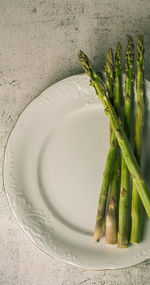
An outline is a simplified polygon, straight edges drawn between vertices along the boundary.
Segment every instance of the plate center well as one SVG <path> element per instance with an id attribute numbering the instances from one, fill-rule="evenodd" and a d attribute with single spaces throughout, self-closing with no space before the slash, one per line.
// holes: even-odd
<path id="1" fill-rule="evenodd" d="M 75 230 L 87 234 L 92 234 L 94 229 L 100 189 L 102 182 L 103 173 L 106 159 L 109 147 L 109 123 L 100 104 L 96 104 L 90 106 L 82 107 L 77 110 L 72 112 L 64 118 L 47 138 L 40 153 L 38 177 L 42 196 L 46 204 L 51 210 L 56 218 L 60 219 L 60 221 Z"/>

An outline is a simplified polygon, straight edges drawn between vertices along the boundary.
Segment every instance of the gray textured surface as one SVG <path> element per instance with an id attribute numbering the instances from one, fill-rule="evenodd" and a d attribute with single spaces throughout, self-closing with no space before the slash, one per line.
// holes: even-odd
<path id="1" fill-rule="evenodd" d="M 13 0 L 0 0 L 0 107 L 0 154 L 1 174 L 4 152 L 4 148 L 9 133 L 20 113 L 27 104 L 44 89 L 51 84 L 63 78 L 82 71 L 76 55 L 79 48 L 83 49 L 88 53 L 99 68 L 104 65 L 104 56 L 110 43 L 115 46 L 116 40 L 120 40 L 124 47 L 126 34 L 131 34 L 136 41 L 138 33 L 142 33 L 145 35 L 146 57 L 148 58 L 150 54 L 150 4 L 149 0 L 124 1 L 110 0 L 103 1 L 99 0 L 90 1 L 86 0 L 79 1 L 75 0 L 68 1 L 48 0 Z M 136 266 L 127 269 L 115 271 L 104 271 L 98 272 L 84 271 L 59 262 L 40 251 L 26 236 L 17 224 L 9 208 L 3 187 L 1 175 L 0 186 L 0 250 L 1 254 L 0 263 L 0 284 L 3 285 L 55 285 L 71 285 L 84 284 L 88 285 L 97 284 L 117 285 L 134 284 L 150 284 L 150 260 L 146 261 Z M 150 80 L 150 74 L 148 71 L 150 64 L 147 60 L 146 69 L 146 78 Z"/>

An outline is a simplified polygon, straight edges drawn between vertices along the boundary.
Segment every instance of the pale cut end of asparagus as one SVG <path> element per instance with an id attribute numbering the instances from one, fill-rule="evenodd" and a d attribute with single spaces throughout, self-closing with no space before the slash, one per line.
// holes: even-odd
<path id="1" fill-rule="evenodd" d="M 110 197 L 110 201 L 109 203 L 108 210 L 106 218 L 106 230 L 105 243 L 108 244 L 116 244 L 117 242 L 117 220 L 115 215 L 114 217 L 114 210 L 116 207 L 116 202 L 114 198 L 112 197 Z"/>
<path id="2" fill-rule="evenodd" d="M 94 234 L 94 241 L 95 243 L 99 241 L 102 236 L 104 235 L 105 227 L 105 219 L 104 219 L 101 221 L 96 223 Z"/>
<path id="3" fill-rule="evenodd" d="M 110 195 L 108 203 L 106 218 L 106 227 L 105 242 L 108 244 L 116 244 L 117 242 L 118 223 L 118 204 L 120 185 L 120 159 L 119 152 L 117 152 L 117 155 L 114 167 L 114 171 L 110 187 Z M 118 147 L 117 150 L 119 151 Z"/>
<path id="4" fill-rule="evenodd" d="M 118 231 L 118 242 L 117 247 L 120 248 L 125 248 L 129 247 L 129 244 L 128 239 L 124 239 L 121 237 L 120 236 Z"/>
<path id="5" fill-rule="evenodd" d="M 101 188 L 98 206 L 98 210 L 97 213 L 95 230 L 94 235 L 94 239 L 95 243 L 97 241 L 103 236 L 105 228 L 105 216 L 107 200 L 108 192 L 111 179 L 112 175 L 113 165 L 115 160 L 117 148 L 116 147 L 117 143 L 115 138 L 115 141 L 114 142 L 114 134 L 113 137 L 111 141 L 111 144 L 107 158 L 105 166 L 105 172 L 104 170 L 103 180 Z"/>

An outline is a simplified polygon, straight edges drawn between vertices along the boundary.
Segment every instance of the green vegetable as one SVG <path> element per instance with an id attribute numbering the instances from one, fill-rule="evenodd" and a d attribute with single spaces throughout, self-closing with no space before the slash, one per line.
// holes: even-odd
<path id="1" fill-rule="evenodd" d="M 116 159 L 114 165 L 112 180 L 111 182 L 110 189 L 108 204 L 106 218 L 106 236 L 105 240 L 107 244 L 116 244 L 117 242 L 118 222 L 118 204 L 120 188 L 120 156 L 119 147 L 117 141 L 116 137 L 116 144 L 117 152 Z M 122 90 L 122 77 L 121 79 L 122 71 L 121 63 L 122 53 L 122 48 L 120 44 L 121 43 L 118 43 L 116 52 L 115 61 L 115 90 L 114 103 L 114 107 L 116 112 L 119 117 L 121 116 L 121 110 Z"/>
<path id="2" fill-rule="evenodd" d="M 80 51 L 78 55 L 78 57 L 81 63 L 83 68 L 87 74 L 90 78 L 91 85 L 93 85 L 96 91 L 98 97 L 99 97 L 103 104 L 105 109 L 105 113 L 106 113 L 110 121 L 113 132 L 114 132 L 123 155 L 124 159 L 129 170 L 132 178 L 133 184 L 134 182 L 137 189 L 148 216 L 150 219 L 150 197 L 148 189 L 145 180 L 144 180 L 142 175 L 141 170 L 135 157 L 133 153 L 132 148 L 128 140 L 123 128 L 122 124 L 120 120 L 117 116 L 115 111 L 106 93 L 106 89 L 104 85 L 102 80 L 94 70 L 92 65 L 87 56 L 81 51 Z"/>
<path id="3" fill-rule="evenodd" d="M 128 247 L 129 243 L 130 223 L 129 221 L 130 217 L 129 203 L 130 187 L 130 174 L 126 165 L 124 158 L 122 156 L 121 169 L 121 188 L 120 192 L 119 211 L 119 219 L 118 240 L 118 247 L 122 248 L 127 247 Z M 133 117 L 133 97 L 134 89 L 133 91 L 134 85 L 134 46 L 132 38 L 128 35 L 128 44 L 126 54 L 126 60 L 125 67 L 126 71 L 125 78 L 125 96 L 124 117 L 124 129 L 126 134 L 129 141 L 131 141 L 131 128 Z"/>
<path id="4" fill-rule="evenodd" d="M 136 114 L 135 131 L 135 154 L 138 164 L 141 165 L 142 145 L 142 132 L 144 120 L 144 67 L 144 38 L 140 35 L 139 38 L 137 46 L 137 78 L 136 82 L 137 104 Z M 133 182 L 132 197 L 132 212 L 131 210 L 132 220 L 131 235 L 130 242 L 133 243 L 139 243 L 141 239 L 142 223 L 141 201 L 140 198 L 137 186 L 134 180 Z"/>
<path id="5" fill-rule="evenodd" d="M 102 185 L 99 199 L 97 215 L 96 220 L 96 224 L 94 234 L 94 242 L 96 242 L 103 236 L 105 229 L 105 218 L 106 206 L 108 194 L 109 187 L 111 180 L 113 168 L 115 161 L 117 150 L 117 143 L 116 138 L 113 132 L 112 133 L 111 124 L 110 126 L 110 147 L 105 166 L 105 170 L 104 172 Z M 113 103 L 114 97 L 114 68 L 114 62 L 112 48 L 111 46 L 108 51 L 107 56 L 105 68 L 106 74 L 106 81 L 107 93 L 112 103 Z"/>

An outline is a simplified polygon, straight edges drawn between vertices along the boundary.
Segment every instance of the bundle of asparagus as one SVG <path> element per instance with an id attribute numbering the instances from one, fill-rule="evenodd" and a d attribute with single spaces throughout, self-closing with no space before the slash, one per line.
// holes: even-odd
<path id="1" fill-rule="evenodd" d="M 150 219 L 150 195 L 145 181 L 142 175 L 140 166 L 141 162 L 141 156 L 142 134 L 144 107 L 144 40 L 142 36 L 139 36 L 137 47 L 137 72 L 136 87 L 137 99 L 136 118 L 135 129 L 134 152 L 133 149 L 131 139 L 132 138 L 131 129 L 133 118 L 134 79 L 134 46 L 132 38 L 128 35 L 128 42 L 126 54 L 125 73 L 124 109 L 124 113 L 122 107 L 122 63 L 121 65 L 122 48 L 119 42 L 116 50 L 115 61 L 113 56 L 112 47 L 109 48 L 105 67 L 106 75 L 106 83 L 102 79 L 95 71 L 88 57 L 80 50 L 78 56 L 84 70 L 90 78 L 90 83 L 95 89 L 97 95 L 104 105 L 106 115 L 110 118 L 110 147 L 106 162 L 102 185 L 100 193 L 94 236 L 94 242 L 99 241 L 106 229 L 106 243 L 113 244 L 118 243 L 118 247 L 123 248 L 129 246 L 129 242 L 134 243 L 140 242 L 141 236 L 141 216 L 141 201 Z M 130 234 L 130 209 L 129 205 L 130 195 L 130 175 L 133 183 L 132 196 L 132 204 L 131 215 L 132 219 L 131 228 L 131 237 Z M 120 159 L 121 161 L 121 171 L 120 168 Z M 122 112 L 125 116 L 122 117 Z"/>

